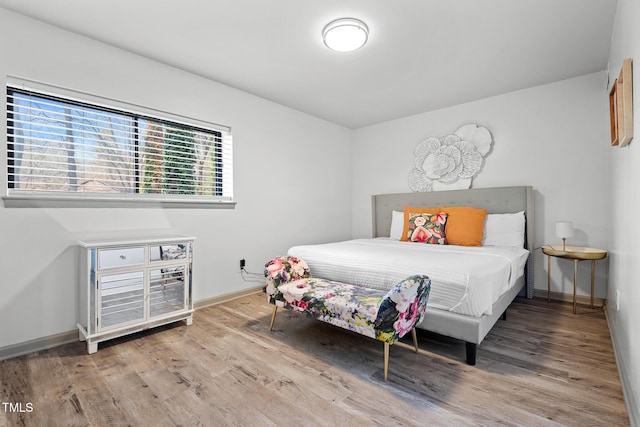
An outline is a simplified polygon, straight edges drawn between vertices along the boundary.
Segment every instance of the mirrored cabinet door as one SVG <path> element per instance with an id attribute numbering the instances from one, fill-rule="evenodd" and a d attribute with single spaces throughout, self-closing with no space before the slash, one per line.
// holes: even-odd
<path id="1" fill-rule="evenodd" d="M 103 274 L 98 277 L 98 289 L 99 297 L 98 304 L 100 312 L 98 319 L 98 330 L 104 330 L 129 323 L 136 322 L 143 320 L 145 316 L 144 307 L 144 272 L 141 271 L 116 274 Z"/>
<path id="2" fill-rule="evenodd" d="M 186 309 L 185 265 L 182 266 L 170 267 L 159 269 L 150 269 L 150 288 L 149 292 L 150 298 L 149 302 L 150 308 L 150 317 L 161 316 L 176 311 Z"/>

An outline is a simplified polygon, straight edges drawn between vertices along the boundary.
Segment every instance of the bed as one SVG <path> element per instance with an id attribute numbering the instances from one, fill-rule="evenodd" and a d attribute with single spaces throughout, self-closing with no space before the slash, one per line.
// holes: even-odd
<path id="1" fill-rule="evenodd" d="M 529 298 L 533 296 L 533 283 L 530 248 L 534 248 L 533 240 L 534 232 L 533 189 L 529 186 L 517 186 L 431 192 L 372 195 L 372 238 L 316 245 L 301 245 L 290 248 L 287 254 L 304 259 L 314 276 L 386 290 L 401 277 L 413 274 L 428 274 L 432 281 L 432 291 L 429 304 L 424 320 L 418 327 L 435 333 L 462 340 L 466 343 L 466 362 L 475 366 L 477 348 L 499 318 L 506 316 L 506 309 L 518 294 Z M 452 245 L 430 245 L 398 241 L 392 227 L 398 224 L 398 213 L 403 211 L 406 206 L 424 207 L 439 206 L 459 207 L 468 206 L 485 210 L 493 218 L 523 213 L 524 221 L 521 247 L 505 247 L 489 245 L 480 247 L 468 247 Z"/>

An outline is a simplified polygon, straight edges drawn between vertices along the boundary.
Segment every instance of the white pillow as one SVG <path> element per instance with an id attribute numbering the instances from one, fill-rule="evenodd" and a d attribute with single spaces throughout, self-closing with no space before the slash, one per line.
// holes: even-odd
<path id="1" fill-rule="evenodd" d="M 390 231 L 390 239 L 400 240 L 403 233 L 404 227 L 404 212 L 393 210 L 392 215 Z"/>
<path id="2" fill-rule="evenodd" d="M 525 225 L 525 221 L 524 210 L 516 213 L 494 214 L 488 214 L 485 223 L 485 230 L 483 240 L 483 245 L 488 246 L 513 246 L 524 247 Z"/>

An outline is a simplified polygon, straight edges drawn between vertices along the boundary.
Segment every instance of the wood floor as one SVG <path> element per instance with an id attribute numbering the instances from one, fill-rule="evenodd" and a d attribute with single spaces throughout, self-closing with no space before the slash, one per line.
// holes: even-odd
<path id="1" fill-rule="evenodd" d="M 22 413 L 0 408 L 0 426 L 115 426 L 124 425 L 157 426 L 263 426 L 368 425 L 475 426 L 479 425 L 574 426 L 617 426 L 629 424 L 603 309 L 593 310 L 582 306 L 574 316 L 570 304 L 540 300 L 517 300 L 509 309 L 506 322 L 501 320 L 478 348 L 476 367 L 464 364 L 464 343 L 419 331 L 420 353 L 412 352 L 411 337 L 391 347 L 389 382 L 383 380 L 383 343 L 280 309 L 272 332 L 267 331 L 272 309 L 262 293 L 196 311 L 192 326 L 180 324 L 101 344 L 97 353 L 88 356 L 84 343 L 75 343 L 0 362 L 1 402 L 21 403 Z"/>

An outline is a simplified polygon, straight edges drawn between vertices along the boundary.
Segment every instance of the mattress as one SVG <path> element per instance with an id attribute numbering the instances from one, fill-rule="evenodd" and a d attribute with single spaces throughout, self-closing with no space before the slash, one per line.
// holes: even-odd
<path id="1" fill-rule="evenodd" d="M 529 252 L 523 248 L 494 246 L 468 247 L 449 245 L 436 245 L 405 242 L 383 237 L 369 239 L 358 239 L 324 244 L 295 246 L 289 249 L 288 254 L 305 260 L 309 266 L 312 276 L 378 289 L 389 290 L 400 281 L 413 274 L 424 274 L 430 277 L 432 283 L 428 306 L 439 309 L 476 317 L 492 313 L 492 305 L 503 293 L 515 285 L 517 279 L 523 275 Z"/>

